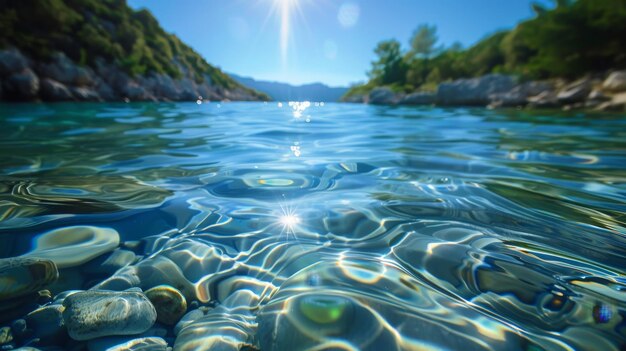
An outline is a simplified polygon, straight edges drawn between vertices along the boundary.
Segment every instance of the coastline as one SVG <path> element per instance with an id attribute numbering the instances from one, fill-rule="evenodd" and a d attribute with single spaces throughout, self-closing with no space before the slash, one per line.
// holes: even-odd
<path id="1" fill-rule="evenodd" d="M 183 75 L 177 79 L 166 74 L 150 72 L 144 75 L 131 76 L 120 67 L 103 59 L 97 59 L 94 68 L 77 64 L 61 52 L 54 53 L 49 61 L 34 60 L 15 48 L 5 49 L 0 51 L 0 101 L 9 102 L 28 102 L 89 101 L 93 102 L 136 101 L 262 101 L 268 100 L 266 96 L 236 83 L 231 87 L 225 87 L 215 83 L 207 73 L 202 74 L 202 80 L 198 80 L 188 68 L 174 59 L 174 63 Z"/>
<path id="2" fill-rule="evenodd" d="M 436 91 L 419 91 L 411 93 L 395 92 L 389 87 L 376 87 L 367 94 L 344 97 L 344 102 L 363 103 L 378 105 L 431 105 L 452 107 L 457 106 L 480 106 L 490 108 L 558 108 L 565 110 L 626 111 L 626 71 L 611 71 L 603 74 L 589 75 L 574 81 L 568 81 L 564 79 L 556 79 L 522 82 L 515 76 L 496 74 L 490 74 L 474 78 L 461 79 L 440 83 Z"/>

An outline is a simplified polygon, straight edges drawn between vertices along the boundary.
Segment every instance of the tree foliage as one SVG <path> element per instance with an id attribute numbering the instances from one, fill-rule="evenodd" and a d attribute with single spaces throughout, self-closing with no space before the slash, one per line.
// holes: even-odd
<path id="1" fill-rule="evenodd" d="M 193 73 L 197 82 L 202 82 L 206 74 L 215 85 L 230 89 L 241 86 L 217 68 L 210 65 L 192 49 L 183 43 L 175 35 L 166 33 L 148 10 L 144 9 L 136 11 L 127 6 L 126 0 L 0 0 L 0 47 L 15 47 L 38 59 L 47 59 L 56 51 L 61 51 L 77 62 L 93 66 L 98 57 L 118 64 L 129 73 L 134 75 L 152 72 L 167 74 L 175 78 L 181 77 L 182 73 L 178 65 Z"/>
<path id="2" fill-rule="evenodd" d="M 377 55 L 382 48 L 389 48 L 390 42 L 395 42 L 392 50 L 383 50 L 395 58 L 403 55 L 402 63 L 389 59 L 390 55 L 380 56 L 373 64 L 369 83 L 352 88 L 348 95 L 360 93 L 379 85 L 402 85 L 410 89 L 426 89 L 433 88 L 442 81 L 482 75 L 489 73 L 507 73 L 535 79 L 558 77 L 573 78 L 590 73 L 616 69 L 626 68 L 626 0 L 555 0 L 552 8 L 537 4 L 531 4 L 536 17 L 518 24 L 513 30 L 497 32 L 486 37 L 464 51 L 457 46 L 441 50 L 437 49 L 436 27 L 423 24 L 417 27 L 405 53 L 398 53 L 401 49 L 399 43 L 391 40 L 378 45 Z M 382 72 L 394 72 L 394 74 L 382 74 Z M 405 72 L 405 76 L 399 76 L 399 72 Z"/>
<path id="3" fill-rule="evenodd" d="M 420 24 L 414 32 L 412 37 L 410 41 L 411 48 L 409 54 L 414 57 L 429 59 L 436 51 L 436 46 L 438 39 L 436 32 L 436 26 L 432 25 L 424 24 Z"/>
<path id="4" fill-rule="evenodd" d="M 387 40 L 379 43 L 374 51 L 377 56 L 377 60 L 372 63 L 372 68 L 369 74 L 371 80 L 377 84 L 382 85 L 387 85 L 395 83 L 400 84 L 404 84 L 404 78 L 406 75 L 406 66 L 401 54 L 401 44 L 396 40 Z"/>

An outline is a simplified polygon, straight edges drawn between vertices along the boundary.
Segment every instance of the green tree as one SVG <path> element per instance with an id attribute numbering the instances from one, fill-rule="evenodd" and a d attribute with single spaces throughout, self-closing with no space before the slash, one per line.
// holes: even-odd
<path id="1" fill-rule="evenodd" d="M 580 0 L 572 2 L 563 0 L 558 2 L 557 7 L 532 20 L 521 24 L 516 30 L 522 38 L 524 42 L 535 54 L 527 60 L 526 66 L 533 76 L 544 77 L 552 77 L 557 76 L 574 77 L 590 72 L 599 71 L 626 66 L 626 25 L 626 0 Z"/>
<path id="2" fill-rule="evenodd" d="M 438 39 L 436 25 L 421 24 L 416 28 L 410 41 L 411 48 L 407 56 L 407 60 L 411 66 L 410 79 L 415 86 L 423 84 L 430 73 L 430 59 L 439 51 L 436 47 Z"/>
<path id="3" fill-rule="evenodd" d="M 438 40 L 437 32 L 436 26 L 432 25 L 424 24 L 420 24 L 414 32 L 412 37 L 410 41 L 411 47 L 410 51 L 410 55 L 415 56 L 419 58 L 429 59 L 436 51 L 436 44 Z"/>
<path id="4" fill-rule="evenodd" d="M 401 48 L 401 44 L 396 40 L 387 40 L 379 43 L 374 51 L 378 57 L 377 61 L 372 62 L 372 68 L 369 74 L 371 81 L 379 85 L 384 85 L 395 84 L 404 85 L 407 69 L 402 57 Z"/>

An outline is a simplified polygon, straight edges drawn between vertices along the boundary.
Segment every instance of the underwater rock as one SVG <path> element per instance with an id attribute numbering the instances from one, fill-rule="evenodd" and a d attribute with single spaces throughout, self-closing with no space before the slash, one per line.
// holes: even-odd
<path id="1" fill-rule="evenodd" d="M 23 319 L 18 319 L 14 321 L 13 321 L 10 326 L 12 335 L 14 339 L 20 342 L 29 338 L 32 336 L 32 330 L 27 329 L 26 321 Z"/>
<path id="2" fill-rule="evenodd" d="M 110 253 L 102 255 L 82 266 L 82 271 L 89 274 L 96 274 L 111 275 L 120 269 L 134 263 L 137 258 L 134 252 L 122 249 L 116 249 Z"/>
<path id="3" fill-rule="evenodd" d="M 350 298 L 322 292 L 324 293 L 316 293 L 300 294 L 279 303 L 271 303 L 265 306 L 259 314 L 259 329 L 258 336 L 262 350 L 290 350 L 296 345 L 306 348 L 325 343 L 326 338 L 337 337 L 354 342 L 359 345 L 356 341 L 367 335 L 372 339 L 376 334 L 375 329 L 379 329 L 375 316 L 369 315 L 367 310 Z M 394 350 L 398 347 L 390 340 L 386 340 L 387 350 Z M 371 330 L 363 330 L 361 335 L 359 328 L 353 328 L 357 324 L 361 326 L 369 325 Z M 378 342 L 379 346 L 386 343 Z M 388 335 L 385 339 L 389 339 Z"/>
<path id="4" fill-rule="evenodd" d="M 167 344 L 165 340 L 160 337 L 144 337 L 140 338 L 118 337 L 105 337 L 97 339 L 90 340 L 87 345 L 88 351 L 167 351 Z"/>
<path id="5" fill-rule="evenodd" d="M 115 229 L 91 226 L 71 226 L 52 230 L 42 234 L 35 238 L 35 249 L 23 256 L 44 258 L 52 261 L 60 268 L 66 268 L 80 265 L 114 249 L 119 245 L 120 237 Z"/>
<path id="6" fill-rule="evenodd" d="M 258 307 L 259 297 L 249 290 L 242 290 L 234 293 L 221 304 L 207 312 L 206 315 L 184 326 L 177 335 L 174 346 L 176 351 L 237 351 L 252 348 L 252 343 L 256 329 L 256 318 L 255 313 Z"/>
<path id="7" fill-rule="evenodd" d="M 143 293 L 132 291 L 121 292 L 101 291 L 86 291 L 73 294 L 65 298 L 63 305 L 65 309 L 63 316 L 69 335 L 76 340 L 87 340 L 99 337 L 113 335 L 131 335 L 143 333 L 151 327 L 156 320 L 156 310 Z"/>
<path id="8" fill-rule="evenodd" d="M 115 275 L 98 284 L 95 288 L 102 290 L 123 290 L 133 287 L 139 287 L 144 290 L 160 285 L 169 285 L 179 290 L 188 301 L 197 300 L 201 302 L 208 302 L 215 299 L 216 286 L 227 277 L 235 274 L 235 261 L 220 248 L 189 240 L 184 240 L 175 243 L 161 250 L 158 254 L 143 260 L 137 264 L 120 269 Z"/>
<path id="9" fill-rule="evenodd" d="M 63 306 L 59 305 L 48 305 L 33 311 L 24 317 L 28 329 L 32 329 L 34 333 L 34 337 L 40 339 L 40 343 L 45 344 L 58 344 L 64 342 L 67 337 L 67 332 L 64 323 L 62 314 L 63 310 Z"/>
<path id="10" fill-rule="evenodd" d="M 4 327 L 0 328 L 0 345 L 3 345 L 9 343 L 13 341 L 13 336 L 10 327 Z"/>
<path id="11" fill-rule="evenodd" d="M 76 293 L 84 291 L 82 290 L 68 290 L 70 291 L 65 291 L 54 296 L 53 301 L 52 299 L 52 304 L 57 304 L 62 305 L 64 300 L 69 296 Z"/>
<path id="12" fill-rule="evenodd" d="M 0 300 L 8 299 L 25 295 L 36 292 L 40 289 L 56 281 L 59 275 L 57 267 L 53 261 L 48 259 L 40 258 L 14 257 L 16 258 L 0 259 Z"/>
<path id="13" fill-rule="evenodd" d="M 180 291 L 170 286 L 162 285 L 150 289 L 145 292 L 146 297 L 149 299 L 155 308 L 157 313 L 157 320 L 162 323 L 168 325 L 175 325 L 185 313 L 187 309 L 187 305 L 185 297 L 181 293 Z"/>
<path id="14" fill-rule="evenodd" d="M 178 335 L 181 330 L 192 323 L 201 318 L 206 314 L 207 310 L 201 308 L 199 309 L 195 309 L 185 314 L 179 321 L 174 328 L 174 335 Z"/>

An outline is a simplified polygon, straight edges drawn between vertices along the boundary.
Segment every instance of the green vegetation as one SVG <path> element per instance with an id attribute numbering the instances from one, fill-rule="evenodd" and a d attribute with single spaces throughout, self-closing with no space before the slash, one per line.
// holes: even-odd
<path id="1" fill-rule="evenodd" d="M 96 58 L 101 57 L 122 67 L 131 75 L 142 75 L 150 72 L 163 73 L 179 79 L 183 74 L 176 63 L 192 73 L 199 84 L 204 80 L 204 74 L 208 75 L 214 84 L 226 89 L 243 88 L 218 68 L 210 65 L 198 54 L 174 35 L 166 33 L 149 11 L 144 9 L 136 11 L 128 7 L 125 0 L 0 0 L 0 47 L 14 46 L 37 59 L 47 59 L 56 51 L 61 51 L 76 62 L 87 65 L 94 65 Z M 264 96 L 255 92 L 259 97 Z"/>
<path id="2" fill-rule="evenodd" d="M 435 89 L 438 83 L 449 80 L 483 75 L 489 73 L 503 73 L 516 75 L 526 79 L 542 79 L 558 77 L 573 78 L 591 73 L 626 67 L 626 0 L 557 0 L 555 8 L 549 9 L 534 3 L 535 17 L 518 25 L 513 30 L 494 33 L 464 51 L 458 44 L 445 48 L 438 48 L 436 30 L 434 26 L 422 25 L 417 28 L 410 42 L 410 49 L 403 53 L 398 42 L 394 40 L 381 42 L 375 50 L 378 59 L 374 61 L 366 84 L 352 87 L 345 97 L 361 95 L 378 86 L 389 86 L 406 91 Z"/>

